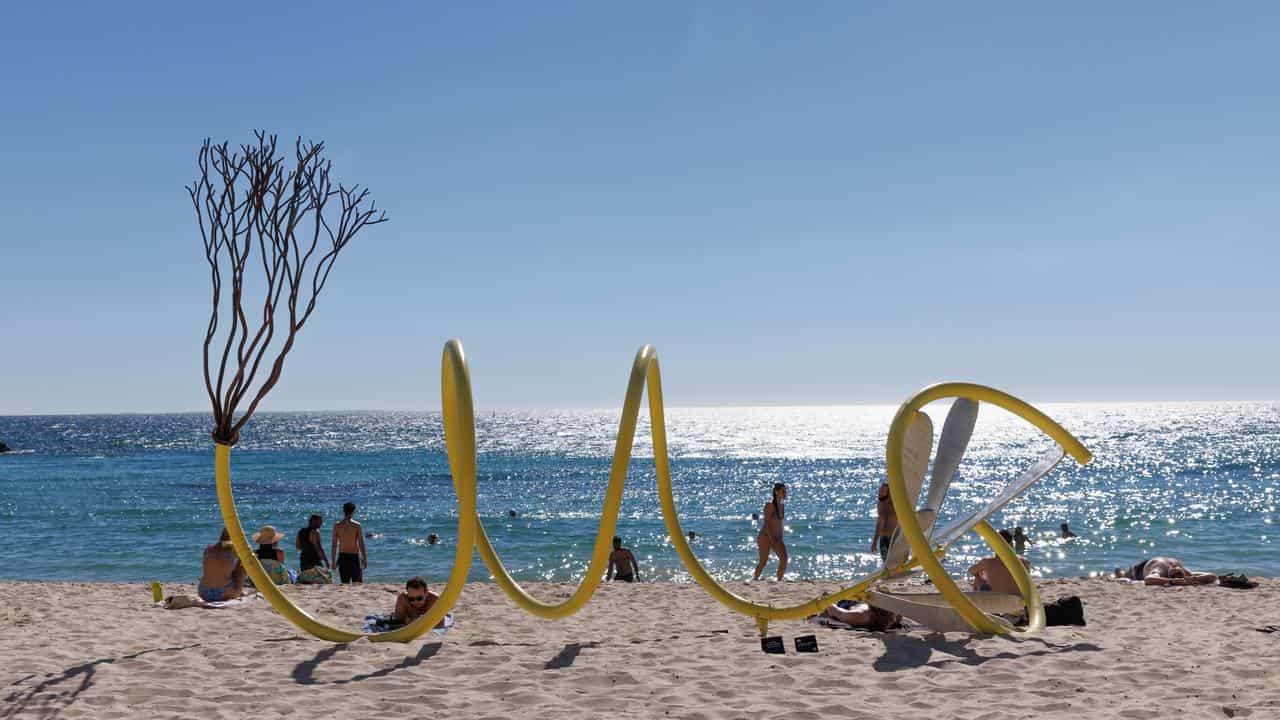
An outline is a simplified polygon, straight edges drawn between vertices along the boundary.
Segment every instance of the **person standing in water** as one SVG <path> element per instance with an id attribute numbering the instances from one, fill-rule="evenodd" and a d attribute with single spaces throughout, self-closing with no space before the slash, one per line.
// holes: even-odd
<path id="1" fill-rule="evenodd" d="M 883 483 L 878 489 L 877 514 L 877 522 L 871 546 L 872 553 L 878 550 L 883 562 L 887 557 L 892 537 L 898 526 L 898 521 L 895 509 L 891 499 L 890 489 L 887 483 Z"/>
<path id="2" fill-rule="evenodd" d="M 344 519 L 335 524 L 332 533 L 332 551 L 342 583 L 363 583 L 363 572 L 367 565 L 367 558 L 362 527 L 353 517 L 356 509 L 355 503 L 348 501 L 343 505 Z"/>
<path id="3" fill-rule="evenodd" d="M 787 495 L 786 485 L 782 483 L 774 483 L 771 501 L 765 504 L 762 512 L 763 524 L 757 539 L 759 558 L 753 577 L 753 581 L 758 580 L 766 565 L 771 551 L 778 556 L 779 563 L 776 579 L 782 581 L 788 562 L 788 555 L 783 536 L 783 520 L 785 516 L 784 501 Z"/>

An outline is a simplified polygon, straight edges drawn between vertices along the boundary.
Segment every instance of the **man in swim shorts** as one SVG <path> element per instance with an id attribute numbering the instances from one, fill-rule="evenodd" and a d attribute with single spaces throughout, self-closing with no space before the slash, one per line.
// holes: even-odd
<path id="1" fill-rule="evenodd" d="M 243 593 L 245 572 L 232 547 L 229 532 L 224 528 L 221 533 L 219 541 L 206 547 L 203 554 L 202 571 L 197 590 L 201 599 L 207 602 L 214 602 L 239 598 Z"/>
<path id="2" fill-rule="evenodd" d="M 1147 585 L 1168 586 L 1182 586 L 1212 584 L 1218 581 L 1216 574 L 1191 571 L 1177 559 L 1166 557 L 1156 557 L 1148 560 L 1140 561 L 1126 570 L 1115 568 L 1115 576 L 1143 582 Z"/>
<path id="3" fill-rule="evenodd" d="M 348 501 L 343 505 L 344 519 L 334 525 L 332 533 L 332 555 L 335 557 L 341 583 L 363 583 L 363 572 L 367 565 L 367 558 L 362 527 L 353 517 L 356 509 L 355 503 Z"/>
<path id="4" fill-rule="evenodd" d="M 626 582 L 636 582 L 639 578 L 638 562 L 630 549 L 622 547 L 622 540 L 618 537 L 613 537 L 613 550 L 610 555 L 607 576 L 606 580 L 616 580 Z"/>
<path id="5" fill-rule="evenodd" d="M 887 483 L 883 483 L 878 489 L 877 510 L 877 522 L 871 547 L 872 553 L 878 550 L 883 562 L 887 558 L 892 536 L 898 526 L 898 519 L 890 495 L 890 490 Z"/>

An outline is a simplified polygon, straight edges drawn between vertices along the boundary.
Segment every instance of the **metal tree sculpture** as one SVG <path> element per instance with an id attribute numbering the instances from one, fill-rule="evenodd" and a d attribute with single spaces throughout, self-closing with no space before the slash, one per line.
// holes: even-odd
<path id="1" fill-rule="evenodd" d="M 213 304 L 204 342 L 204 380 L 213 411 L 215 443 L 234 446 L 244 425 L 279 379 L 287 356 L 297 335 L 311 315 L 338 255 L 362 228 L 387 221 L 385 213 L 377 210 L 366 189 L 332 183 L 332 163 L 323 157 L 324 143 L 296 141 L 293 167 L 276 154 L 277 136 L 255 131 L 256 144 L 244 144 L 235 152 L 228 143 L 214 144 L 206 138 L 198 154 L 199 178 L 187 189 L 193 203 L 211 273 Z M 247 303 L 246 273 L 256 245 L 262 267 L 263 298 L 255 329 L 251 332 Z M 256 390 L 252 388 L 265 359 L 274 351 L 269 372 Z M 218 343 L 221 310 L 231 315 L 224 341 Z M 235 413 L 249 395 L 253 398 L 237 420 Z M 272 351 L 272 341 L 282 334 L 284 340 Z M 230 297 L 224 298 L 224 283 L 230 282 Z"/>

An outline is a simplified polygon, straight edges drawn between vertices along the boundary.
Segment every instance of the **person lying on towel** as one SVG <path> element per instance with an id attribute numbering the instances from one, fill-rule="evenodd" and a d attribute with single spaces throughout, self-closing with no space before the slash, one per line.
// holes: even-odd
<path id="1" fill-rule="evenodd" d="M 393 617 L 396 622 L 407 624 L 426 614 L 439 597 L 436 593 L 429 591 L 426 581 L 419 575 L 407 581 L 405 591 L 398 594 Z M 444 623 L 443 618 L 437 627 L 442 627 Z"/>
<path id="2" fill-rule="evenodd" d="M 1179 586 L 1211 584 L 1217 581 L 1217 576 L 1211 573 L 1192 571 L 1175 558 L 1163 557 L 1157 557 L 1140 561 L 1126 570 L 1116 569 L 1115 576 L 1132 580 L 1142 580 L 1146 585 Z"/>
<path id="3" fill-rule="evenodd" d="M 852 627 L 876 631 L 884 631 L 898 626 L 901 621 L 901 616 L 897 614 L 874 606 L 864 602 L 842 601 L 839 604 L 828 606 L 821 615 L 838 621 Z"/>

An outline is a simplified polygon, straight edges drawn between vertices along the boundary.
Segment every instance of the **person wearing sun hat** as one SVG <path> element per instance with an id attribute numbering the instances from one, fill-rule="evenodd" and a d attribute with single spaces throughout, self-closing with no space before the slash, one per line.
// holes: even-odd
<path id="1" fill-rule="evenodd" d="M 259 531 L 251 536 L 253 542 L 258 543 L 258 547 L 255 553 L 267 573 L 276 585 L 291 584 L 296 582 L 296 573 L 285 564 L 285 551 L 276 544 L 286 537 L 277 531 L 273 525 L 264 525 Z"/>

